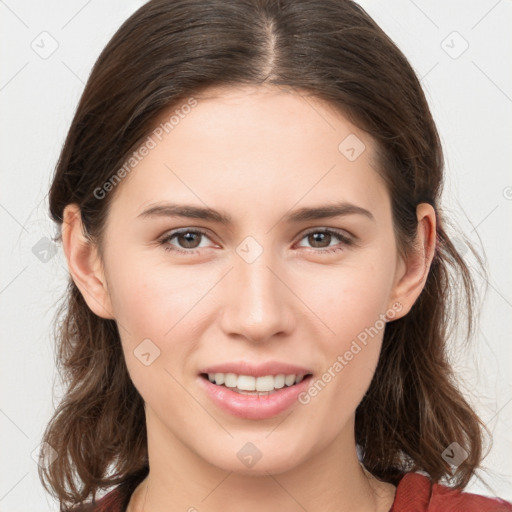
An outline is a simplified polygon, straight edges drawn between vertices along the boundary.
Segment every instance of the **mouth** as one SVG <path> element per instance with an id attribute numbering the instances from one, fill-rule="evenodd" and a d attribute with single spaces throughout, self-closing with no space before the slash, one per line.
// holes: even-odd
<path id="1" fill-rule="evenodd" d="M 296 386 L 303 381 L 308 380 L 312 377 L 312 373 L 300 374 L 279 374 L 273 375 L 271 374 L 257 377 L 248 375 L 241 375 L 233 373 L 201 373 L 200 377 L 221 388 L 226 388 L 236 393 L 252 396 L 266 396 L 278 393 L 282 390 Z"/>

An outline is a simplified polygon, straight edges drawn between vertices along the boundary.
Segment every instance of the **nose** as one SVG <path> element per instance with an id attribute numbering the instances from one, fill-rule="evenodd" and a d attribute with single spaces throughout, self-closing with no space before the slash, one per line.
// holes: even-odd
<path id="1" fill-rule="evenodd" d="M 225 286 L 222 291 L 224 297 L 221 318 L 221 327 L 227 336 L 237 336 L 255 343 L 262 343 L 278 335 L 288 334 L 292 324 L 293 318 L 292 307 L 293 293 L 287 288 L 284 272 L 276 260 L 271 258 L 270 251 L 265 251 L 254 261 L 249 263 L 235 254 L 234 267 L 227 277 Z"/>

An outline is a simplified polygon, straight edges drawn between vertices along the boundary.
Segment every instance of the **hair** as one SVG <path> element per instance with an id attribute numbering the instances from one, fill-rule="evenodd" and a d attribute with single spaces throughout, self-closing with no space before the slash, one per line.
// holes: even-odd
<path id="1" fill-rule="evenodd" d="M 375 140 L 378 169 L 389 191 L 397 246 L 404 255 L 414 248 L 417 227 L 416 206 L 424 201 L 432 205 L 436 211 L 437 237 L 435 252 L 424 288 L 408 314 L 386 325 L 379 361 L 371 384 L 356 411 L 355 434 L 364 466 L 377 478 L 396 485 L 407 471 L 425 471 L 433 481 L 448 479 L 456 488 L 464 488 L 482 461 L 484 425 L 460 391 L 448 355 L 451 310 L 458 304 L 463 304 L 471 334 L 475 307 L 475 284 L 469 268 L 445 231 L 447 226 L 440 207 L 444 162 L 440 139 L 419 80 L 405 56 L 360 5 L 347 0 L 152 0 L 134 13 L 120 27 L 96 60 L 78 105 L 57 164 L 49 195 L 49 211 L 59 229 L 55 242 L 60 240 L 65 205 L 78 204 L 85 236 L 101 249 L 108 208 L 119 187 L 99 199 L 97 191 L 106 185 L 148 135 L 164 113 L 213 86 L 273 85 L 324 100 Z M 116 322 L 93 314 L 71 277 L 55 323 L 57 366 L 66 390 L 42 437 L 59 455 L 51 464 L 40 464 L 39 475 L 45 488 L 59 499 L 62 511 L 112 485 L 139 482 L 149 471 L 144 404 L 127 371 Z M 441 454 L 454 441 L 467 451 L 468 457 L 453 470 Z"/>

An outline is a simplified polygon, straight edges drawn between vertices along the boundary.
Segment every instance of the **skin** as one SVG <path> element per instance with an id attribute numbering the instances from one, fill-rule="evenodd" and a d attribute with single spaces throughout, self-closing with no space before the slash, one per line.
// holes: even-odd
<path id="1" fill-rule="evenodd" d="M 358 462 L 354 437 L 354 413 L 371 381 L 380 351 L 383 329 L 306 405 L 298 403 L 278 416 L 263 420 L 240 419 L 218 408 L 198 386 L 198 373 L 204 366 L 235 360 L 261 362 L 274 358 L 310 368 L 317 379 L 349 348 L 354 338 L 392 309 L 396 320 L 407 313 L 423 289 L 435 248 L 435 212 L 429 204 L 418 205 L 418 246 L 405 259 L 400 257 L 393 229 L 389 194 L 375 167 L 375 146 L 371 138 L 322 101 L 273 87 L 211 89 L 198 98 L 198 105 L 132 170 L 115 191 L 105 230 L 103 255 L 83 237 L 77 205 L 67 205 L 64 217 L 63 244 L 71 275 L 94 313 L 117 321 L 129 374 L 145 402 L 150 470 L 148 478 L 133 492 L 129 512 L 266 510 L 323 512 L 390 510 L 396 488 L 365 473 Z M 234 223 L 230 227 L 202 219 L 137 217 L 144 209 L 164 201 L 210 207 L 231 214 Z M 291 224 L 281 221 L 284 215 L 301 207 L 320 206 L 343 200 L 369 210 L 374 220 L 358 214 Z M 355 134 L 367 147 L 355 161 L 349 161 L 337 147 L 350 134 Z M 256 260 L 248 264 L 235 250 L 247 236 L 253 237 L 264 251 Z M 160 355 L 147 367 L 134 354 L 134 349 L 147 337 L 160 349 Z M 236 454 L 247 442 L 253 443 L 263 456 L 253 467 L 244 467 Z M 188 240 L 176 237 L 162 245 L 157 240 L 179 228 L 202 228 L 210 234 Z M 303 233 L 310 228 L 339 230 L 355 242 L 345 244 L 334 235 L 316 239 Z M 179 254 L 163 249 L 168 246 L 197 253 Z M 327 255 L 325 248 L 342 248 Z"/>

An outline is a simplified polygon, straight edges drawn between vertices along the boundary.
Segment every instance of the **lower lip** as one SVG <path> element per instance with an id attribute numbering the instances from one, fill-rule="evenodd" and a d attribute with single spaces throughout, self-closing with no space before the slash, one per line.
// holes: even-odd
<path id="1" fill-rule="evenodd" d="M 212 383 L 205 377 L 199 376 L 200 384 L 205 390 L 210 397 L 219 407 L 233 415 L 247 419 L 267 419 L 282 413 L 298 401 L 298 395 L 308 387 L 312 376 L 310 374 L 299 383 L 289 387 L 282 388 L 269 395 L 247 395 L 238 393 L 224 386 L 220 386 Z"/>

